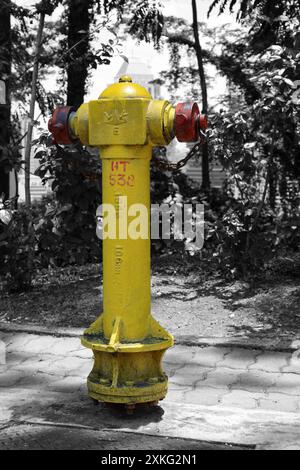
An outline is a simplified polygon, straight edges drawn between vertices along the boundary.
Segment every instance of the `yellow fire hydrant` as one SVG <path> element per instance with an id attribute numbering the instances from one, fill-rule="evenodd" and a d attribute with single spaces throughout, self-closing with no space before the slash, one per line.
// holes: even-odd
<path id="1" fill-rule="evenodd" d="M 148 222 L 148 238 L 131 239 L 118 233 L 115 239 L 103 239 L 103 314 L 85 331 L 81 340 L 83 345 L 94 351 L 94 366 L 87 380 L 89 396 L 97 401 L 125 404 L 129 406 L 139 403 L 156 402 L 164 398 L 167 392 L 168 379 L 162 368 L 162 358 L 165 351 L 173 345 L 173 337 L 151 316 L 150 251 L 150 216 Z M 190 142 L 199 140 L 200 131 L 206 127 L 205 117 L 200 115 L 198 106 L 194 103 L 181 103 L 174 107 L 166 100 L 154 100 L 145 88 L 132 82 L 130 76 L 122 76 L 119 82 L 108 87 L 97 99 L 81 105 L 76 112 L 72 107 L 58 107 L 49 122 L 49 129 L 57 144 L 68 144 L 79 140 L 82 144 L 99 148 L 102 161 L 102 180 L 103 202 L 115 207 L 118 225 L 124 209 L 119 201 L 127 197 L 127 206 L 138 203 L 146 207 L 150 215 L 150 162 L 153 147 L 167 145 L 176 136 L 180 142 Z"/>

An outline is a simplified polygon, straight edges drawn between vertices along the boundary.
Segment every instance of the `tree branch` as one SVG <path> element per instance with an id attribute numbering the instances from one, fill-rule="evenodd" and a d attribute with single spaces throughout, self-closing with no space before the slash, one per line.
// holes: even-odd
<path id="1" fill-rule="evenodd" d="M 185 45 L 187 46 L 195 49 L 196 46 L 194 41 L 191 40 L 187 38 L 180 34 L 168 33 L 167 31 L 162 34 L 166 37 L 167 37 L 170 43 L 176 43 L 181 45 Z"/>
<path id="2" fill-rule="evenodd" d="M 251 104 L 255 101 L 260 98 L 260 93 L 243 71 L 240 64 L 234 60 L 232 56 L 222 55 L 218 56 L 207 50 L 202 49 L 202 57 L 212 64 L 236 85 L 242 88 L 245 92 L 247 104 Z M 196 52 L 196 45 L 194 41 L 181 34 L 175 33 L 169 33 L 168 31 L 164 31 L 163 35 L 167 38 L 170 43 L 176 43 L 180 45 L 184 45 L 194 49 Z"/>

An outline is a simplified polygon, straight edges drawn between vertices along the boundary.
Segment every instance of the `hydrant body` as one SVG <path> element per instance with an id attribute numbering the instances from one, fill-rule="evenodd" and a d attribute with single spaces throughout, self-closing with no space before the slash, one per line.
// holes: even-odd
<path id="1" fill-rule="evenodd" d="M 103 239 L 103 314 L 85 331 L 81 341 L 83 345 L 94 350 L 94 366 L 88 377 L 88 390 L 91 397 L 96 400 L 106 402 L 132 404 L 162 400 L 167 392 L 167 377 L 162 368 L 163 353 L 173 344 L 173 337 L 151 316 L 150 245 L 150 163 L 153 147 L 167 145 L 178 132 L 181 140 L 198 140 L 201 124 L 197 106 L 178 105 L 176 109 L 167 101 L 153 99 L 144 87 L 132 83 L 130 77 L 120 77 L 120 82 L 109 86 L 98 99 L 82 105 L 76 112 L 69 108 L 57 108 L 48 126 L 57 143 L 66 143 L 79 139 L 82 144 L 99 148 L 102 161 L 102 183 L 103 203 L 114 207 L 116 215 L 116 237 Z M 127 210 L 137 204 L 142 205 L 147 212 L 147 234 L 134 239 L 128 235 L 128 223 L 137 215 Z"/>

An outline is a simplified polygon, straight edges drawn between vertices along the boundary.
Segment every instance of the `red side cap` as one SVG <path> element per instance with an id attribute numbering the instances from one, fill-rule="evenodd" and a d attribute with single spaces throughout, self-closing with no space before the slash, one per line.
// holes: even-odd
<path id="1" fill-rule="evenodd" d="M 59 107 L 54 110 L 53 114 L 48 123 L 48 128 L 53 137 L 54 143 L 68 145 L 75 141 L 71 136 L 69 130 L 69 118 L 70 114 L 74 111 L 74 108 L 70 106 L 62 106 L 64 107 Z"/>
<path id="2" fill-rule="evenodd" d="M 199 122 L 200 112 L 197 103 L 186 102 L 184 103 L 178 103 L 175 110 L 175 134 L 179 142 L 194 142 L 199 139 L 198 122 Z"/>

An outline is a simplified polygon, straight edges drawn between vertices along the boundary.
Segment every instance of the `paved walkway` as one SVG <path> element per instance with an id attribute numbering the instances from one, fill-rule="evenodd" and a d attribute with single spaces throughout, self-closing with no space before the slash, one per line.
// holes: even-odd
<path id="1" fill-rule="evenodd" d="M 170 378 L 168 395 L 159 408 L 151 409 L 141 407 L 133 417 L 129 417 L 121 410 L 103 406 L 94 407 L 87 396 L 85 380 L 92 366 L 91 351 L 82 348 L 77 338 L 47 336 L 22 333 L 0 333 L 0 338 L 5 345 L 6 363 L 0 366 L 0 448 L 79 448 L 116 449 L 137 448 L 185 449 L 237 446 L 254 448 L 300 448 L 300 350 L 291 353 L 250 350 L 233 347 L 191 347 L 177 346 L 167 352 L 164 364 Z"/>

